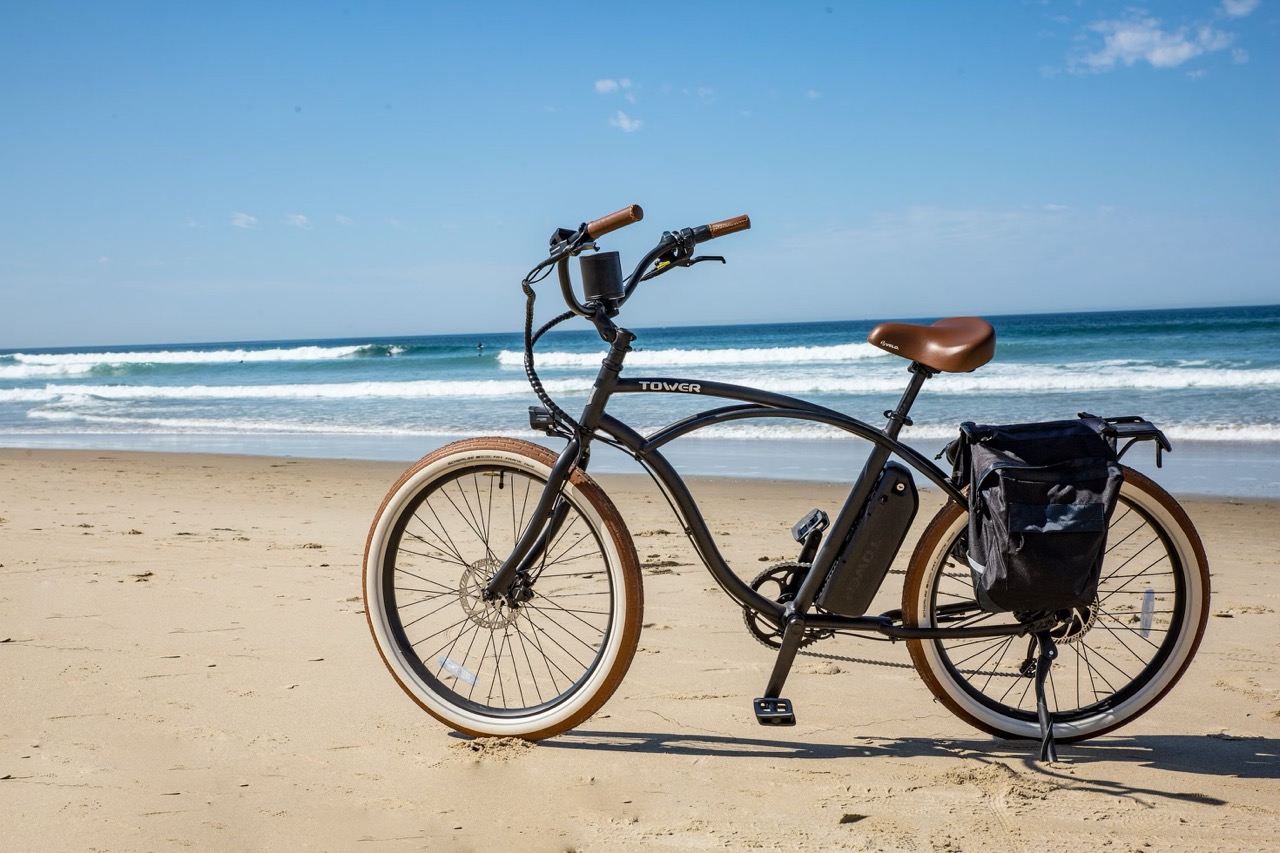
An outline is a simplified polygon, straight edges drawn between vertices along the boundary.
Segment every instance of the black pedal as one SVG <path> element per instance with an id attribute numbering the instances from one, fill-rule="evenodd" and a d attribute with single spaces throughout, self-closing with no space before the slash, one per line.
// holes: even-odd
<path id="1" fill-rule="evenodd" d="M 816 507 L 792 527 L 791 533 L 796 542 L 804 544 L 809 536 L 815 531 L 822 532 L 829 526 L 829 519 L 826 513 Z"/>
<path id="2" fill-rule="evenodd" d="M 753 702 L 754 709 L 757 720 L 761 725 L 782 726 L 795 726 L 796 722 L 792 704 L 789 700 L 782 698 L 756 698 Z"/>

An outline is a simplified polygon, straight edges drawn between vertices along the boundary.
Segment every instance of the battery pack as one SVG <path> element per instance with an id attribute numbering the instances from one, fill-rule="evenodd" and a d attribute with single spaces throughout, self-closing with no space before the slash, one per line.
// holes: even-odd
<path id="1" fill-rule="evenodd" d="M 824 609 L 835 614 L 854 617 L 863 615 L 879 589 L 906 536 L 918 508 L 918 496 L 910 470 L 899 463 L 891 461 L 886 463 L 874 487 L 866 509 L 832 568 L 815 602 Z"/>

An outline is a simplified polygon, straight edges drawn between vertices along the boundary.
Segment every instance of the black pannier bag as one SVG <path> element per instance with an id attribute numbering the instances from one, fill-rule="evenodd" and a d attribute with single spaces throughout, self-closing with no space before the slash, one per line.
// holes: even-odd
<path id="1" fill-rule="evenodd" d="M 1113 444 L 1103 433 L 1107 426 L 1101 418 L 1086 417 L 1076 420 L 997 426 L 962 423 L 960 436 L 945 449 L 954 466 L 952 478 L 958 488 L 969 488 L 970 513 L 967 541 L 967 556 L 979 604 L 988 611 L 1043 611 L 1090 605 L 1095 598 L 1105 549 L 1107 530 L 1124 477 Z"/>

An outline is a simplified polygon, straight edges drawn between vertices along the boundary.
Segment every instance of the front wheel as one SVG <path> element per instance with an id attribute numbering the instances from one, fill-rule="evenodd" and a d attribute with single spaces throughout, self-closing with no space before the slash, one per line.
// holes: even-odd
<path id="1" fill-rule="evenodd" d="M 533 740 L 564 732 L 590 717 L 616 689 L 635 654 L 642 620 L 642 593 L 638 560 L 628 531 L 608 496 L 583 471 L 575 470 L 560 493 L 569 510 L 521 584 L 521 594 L 487 602 L 482 596 L 485 586 L 522 535 L 557 457 L 539 445 L 514 439 L 484 438 L 459 441 L 434 451 L 409 469 L 387 495 L 371 526 L 364 557 L 364 599 L 369 626 L 386 666 L 403 690 L 425 710 L 452 728 L 476 736 L 513 736 Z"/>
<path id="2" fill-rule="evenodd" d="M 1090 606 L 1077 608 L 1052 631 L 1059 655 L 1049 670 L 1045 693 L 1054 716 L 1054 738 L 1066 742 L 1084 740 L 1113 730 L 1146 712 L 1175 685 L 1191 661 L 1206 626 L 1209 603 L 1209 577 L 1204 549 L 1186 513 L 1166 492 L 1142 474 L 1125 467 L 1124 481 L 1110 527 L 1097 597 Z M 907 645 L 917 670 L 934 695 L 953 713 L 978 728 L 1004 738 L 1040 738 L 1034 686 L 1034 639 L 1027 636 L 986 638 L 909 640 Z M 934 517 L 918 544 L 909 565 L 902 603 L 906 624 L 927 627 L 975 627 L 1013 622 L 1012 614 L 982 612 L 975 600 L 970 570 L 961 553 L 969 517 L 965 508 L 951 501 Z"/>

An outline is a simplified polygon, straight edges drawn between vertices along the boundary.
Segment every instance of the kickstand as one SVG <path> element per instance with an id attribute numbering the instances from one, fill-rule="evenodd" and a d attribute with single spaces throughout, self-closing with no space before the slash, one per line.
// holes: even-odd
<path id="1" fill-rule="evenodd" d="M 1040 755 L 1040 762 L 1057 762 L 1057 757 L 1053 731 L 1053 719 L 1048 707 L 1045 691 L 1045 682 L 1050 668 L 1057 655 L 1056 646 L 1048 632 L 1040 632 L 1035 635 L 1039 649 L 1034 676 L 1038 718 L 1042 736 Z"/>

